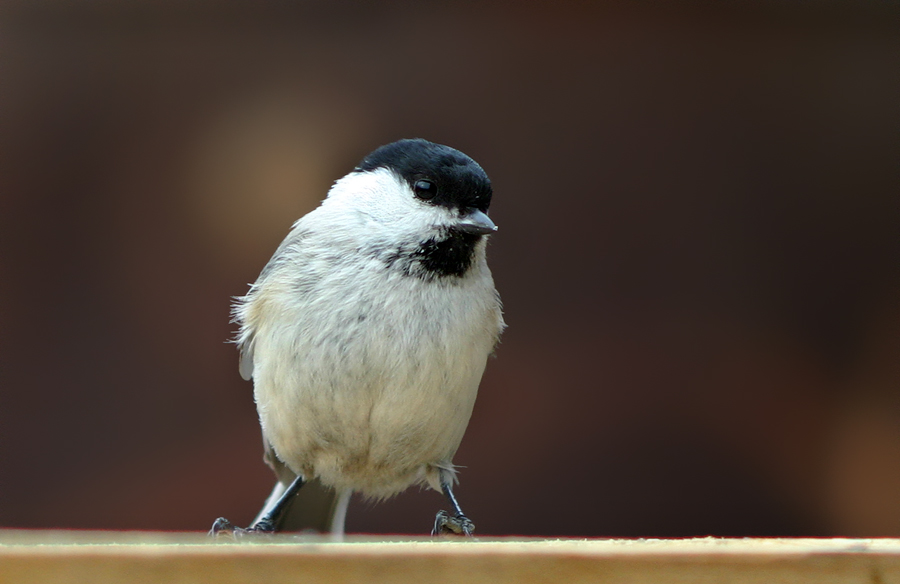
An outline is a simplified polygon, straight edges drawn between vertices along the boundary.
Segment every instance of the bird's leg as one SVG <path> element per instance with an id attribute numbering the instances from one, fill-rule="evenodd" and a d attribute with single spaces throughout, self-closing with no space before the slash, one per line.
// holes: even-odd
<path id="1" fill-rule="evenodd" d="M 210 537 L 229 536 L 236 538 L 250 534 L 271 534 L 275 532 L 282 516 L 287 509 L 291 501 L 303 486 L 305 482 L 302 476 L 297 476 L 271 509 L 249 527 L 245 528 L 236 527 L 226 518 L 220 517 L 214 523 L 209 533 Z"/>
<path id="2" fill-rule="evenodd" d="M 450 482 L 445 480 L 441 482 L 442 491 L 450 503 L 453 510 L 453 516 L 442 510 L 437 514 L 432 532 L 432 536 L 443 535 L 462 535 L 470 537 L 473 535 L 475 527 L 473 522 L 463 513 L 460 506 L 453 493 Z"/>

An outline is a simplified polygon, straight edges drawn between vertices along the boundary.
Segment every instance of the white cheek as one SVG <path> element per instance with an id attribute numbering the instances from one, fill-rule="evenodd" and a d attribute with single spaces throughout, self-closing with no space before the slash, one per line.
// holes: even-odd
<path id="1" fill-rule="evenodd" d="M 419 241 L 424 234 L 436 232 L 453 221 L 453 213 L 445 208 L 429 204 L 417 198 L 407 182 L 388 169 L 377 169 L 369 172 L 349 174 L 336 182 L 320 208 L 319 214 L 327 217 L 317 217 L 317 223 L 324 219 L 334 223 L 334 228 L 350 230 L 358 229 L 361 236 L 376 237 L 381 234 L 393 239 Z"/>

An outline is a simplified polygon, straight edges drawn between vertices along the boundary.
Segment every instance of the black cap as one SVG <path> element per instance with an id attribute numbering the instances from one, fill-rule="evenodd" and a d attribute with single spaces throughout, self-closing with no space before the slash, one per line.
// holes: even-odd
<path id="1" fill-rule="evenodd" d="M 432 204 L 463 210 L 477 209 L 486 213 L 490 205 L 492 193 L 490 180 L 480 165 L 463 153 L 453 148 L 421 139 L 404 139 L 378 148 L 363 159 L 353 171 L 366 172 L 381 168 L 389 169 L 406 181 L 414 192 L 421 192 L 422 181 L 428 181 L 436 188 L 435 192 L 429 191 L 421 198 Z"/>

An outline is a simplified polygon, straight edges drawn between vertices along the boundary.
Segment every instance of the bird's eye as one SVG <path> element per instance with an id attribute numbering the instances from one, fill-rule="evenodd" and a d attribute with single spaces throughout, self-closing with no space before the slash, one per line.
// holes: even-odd
<path id="1" fill-rule="evenodd" d="M 432 181 L 423 179 L 415 182 L 414 187 L 415 194 L 419 199 L 428 200 L 433 199 L 437 194 L 437 186 Z"/>

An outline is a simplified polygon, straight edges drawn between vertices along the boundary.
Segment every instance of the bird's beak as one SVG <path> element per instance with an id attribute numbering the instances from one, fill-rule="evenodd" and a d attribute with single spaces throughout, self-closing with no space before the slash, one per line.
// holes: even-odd
<path id="1" fill-rule="evenodd" d="M 468 233 L 478 235 L 487 235 L 496 232 L 498 228 L 488 216 L 488 215 L 479 210 L 474 210 L 461 218 L 455 226 L 459 230 Z"/>

